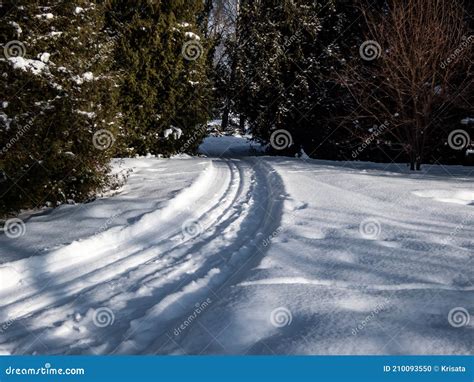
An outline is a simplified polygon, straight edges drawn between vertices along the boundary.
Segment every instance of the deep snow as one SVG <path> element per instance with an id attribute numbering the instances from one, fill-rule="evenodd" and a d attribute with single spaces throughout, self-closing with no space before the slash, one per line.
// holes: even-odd
<path id="1" fill-rule="evenodd" d="M 105 197 L 85 205 L 66 206 L 25 217 L 25 233 L 19 238 L 0 237 L 0 353 L 13 354 L 431 354 L 472 354 L 474 347 L 474 290 L 473 249 L 474 185 L 472 168 L 437 166 L 425 166 L 423 173 L 411 174 L 405 166 L 350 162 L 330 162 L 302 159 L 259 156 L 258 146 L 248 144 L 243 137 L 208 138 L 201 148 L 203 157 L 163 159 L 145 158 L 115 161 L 115 171 L 134 169 L 125 185 L 116 196 Z"/>

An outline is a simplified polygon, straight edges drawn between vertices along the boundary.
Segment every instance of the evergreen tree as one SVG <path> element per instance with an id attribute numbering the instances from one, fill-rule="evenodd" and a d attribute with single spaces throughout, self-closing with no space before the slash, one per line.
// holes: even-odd
<path id="1" fill-rule="evenodd" d="M 167 155 L 182 151 L 192 151 L 197 147 L 205 133 L 205 126 L 208 116 L 208 107 L 210 92 L 207 76 L 206 43 L 201 35 L 198 22 L 203 2 L 197 0 L 189 1 L 111 0 L 108 4 L 108 23 L 114 31 L 118 42 L 114 57 L 115 61 L 115 69 L 121 73 L 120 97 L 119 98 L 125 126 L 121 137 L 125 155 L 153 153 Z"/>
<path id="2" fill-rule="evenodd" d="M 336 1 L 286 0 L 282 1 L 242 1 L 238 26 L 237 69 L 236 94 L 239 94 L 238 107 L 248 118 L 254 136 L 262 141 L 271 143 L 276 150 L 288 149 L 292 152 L 297 152 L 314 137 L 321 135 L 325 125 L 325 119 L 334 107 L 333 97 L 329 96 L 334 84 L 332 77 L 333 66 L 338 62 L 339 43 L 335 37 L 341 35 L 344 25 L 343 13 L 336 7 Z M 275 131 L 285 130 L 282 141 L 276 143 Z"/>
<path id="3" fill-rule="evenodd" d="M 0 61 L 1 78 L 0 143 L 0 162 L 2 177 L 0 185 L 0 210 L 4 213 L 23 208 L 41 207 L 47 202 L 54 204 L 87 199 L 107 183 L 108 161 L 113 152 L 111 148 L 116 130 L 113 77 L 109 70 L 108 52 L 113 44 L 104 31 L 104 10 L 101 4 L 85 0 L 46 1 L 17 0 L 4 3 L 1 9 L 2 23 L 0 33 L 3 39 L 1 48 L 4 55 Z"/>

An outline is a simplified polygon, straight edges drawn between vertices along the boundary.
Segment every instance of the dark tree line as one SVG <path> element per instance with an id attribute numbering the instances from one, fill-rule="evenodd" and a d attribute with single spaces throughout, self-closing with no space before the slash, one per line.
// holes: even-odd
<path id="1" fill-rule="evenodd" d="M 182 152 L 195 153 L 206 132 L 207 121 L 211 118 L 222 119 L 222 129 L 245 128 L 271 152 L 286 155 L 301 155 L 303 151 L 311 157 L 340 160 L 405 161 L 418 170 L 422 163 L 464 163 L 469 148 L 473 110 L 472 71 L 473 33 L 472 2 L 457 0 L 303 0 L 66 0 L 62 1 L 6 0 L 0 8 L 0 211 L 4 215 L 21 209 L 87 200 L 115 182 L 109 175 L 110 158 L 152 154 L 167 156 Z"/>
<path id="2" fill-rule="evenodd" d="M 231 103 L 234 113 L 245 117 L 255 138 L 269 145 L 269 150 L 288 155 L 298 154 L 303 150 L 312 157 L 330 159 L 386 161 L 407 161 L 413 169 L 420 169 L 422 163 L 464 163 L 470 145 L 465 133 L 461 147 L 455 145 L 450 133 L 463 127 L 461 122 L 473 116 L 472 55 L 474 44 L 472 33 L 472 3 L 440 0 L 427 3 L 423 0 L 352 1 L 334 0 L 283 0 L 279 1 L 241 1 L 235 35 L 229 44 L 229 57 L 235 57 L 227 66 Z"/>

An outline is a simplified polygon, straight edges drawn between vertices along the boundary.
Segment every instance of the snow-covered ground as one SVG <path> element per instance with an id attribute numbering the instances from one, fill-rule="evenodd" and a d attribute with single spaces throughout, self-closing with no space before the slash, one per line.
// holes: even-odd
<path id="1" fill-rule="evenodd" d="M 84 205 L 66 206 L 27 217 L 18 234 L 0 237 L 0 354 L 410 354 L 472 354 L 474 347 L 474 228 L 474 172 L 472 168 L 425 166 L 423 173 L 412 174 L 402 165 L 333 162 L 262 156 L 241 137 L 208 138 L 200 150 L 207 157 L 162 159 L 146 158 L 116 161 L 115 170 L 134 169 L 120 193 Z"/>

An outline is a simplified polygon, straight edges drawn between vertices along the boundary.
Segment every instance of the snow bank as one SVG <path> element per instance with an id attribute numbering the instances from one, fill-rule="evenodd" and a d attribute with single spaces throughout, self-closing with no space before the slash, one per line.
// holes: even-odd
<path id="1" fill-rule="evenodd" d="M 26 221 L 24 236 L 15 240 L 0 234 L 0 322 L 9 323 L 0 340 L 0 352 L 6 354 L 398 354 L 472 354 L 474 339 L 470 334 L 474 326 L 473 216 L 474 181 L 470 168 L 426 166 L 422 173 L 410 173 L 404 165 L 318 161 L 307 159 L 248 156 L 257 149 L 243 137 L 208 138 L 199 150 L 208 157 L 164 159 L 144 158 L 114 161 L 114 172 L 133 170 L 119 194 L 84 205 L 69 205 L 22 218 Z"/>

